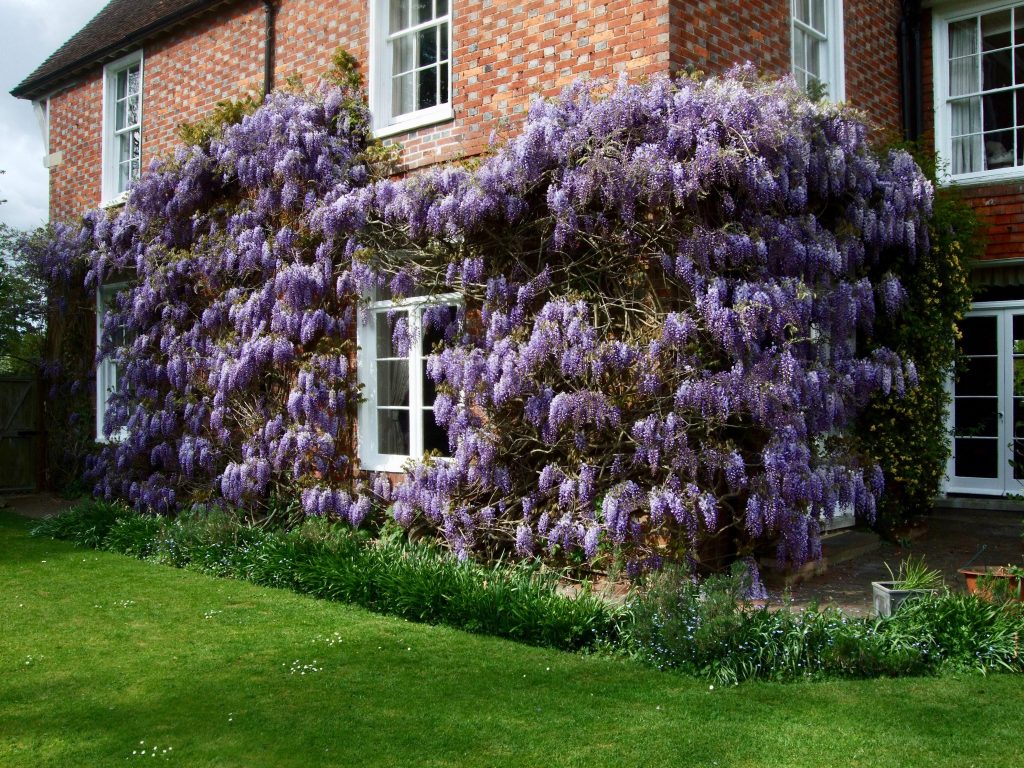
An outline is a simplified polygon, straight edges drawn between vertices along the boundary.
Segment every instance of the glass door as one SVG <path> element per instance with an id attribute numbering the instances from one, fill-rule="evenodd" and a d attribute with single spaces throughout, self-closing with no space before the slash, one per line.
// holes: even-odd
<path id="1" fill-rule="evenodd" d="M 951 409 L 952 455 L 949 463 L 947 492 L 999 495 L 1024 491 L 1024 388 L 1024 307 L 1018 306 L 974 310 L 961 323 L 961 360 L 951 386 L 952 398 Z"/>

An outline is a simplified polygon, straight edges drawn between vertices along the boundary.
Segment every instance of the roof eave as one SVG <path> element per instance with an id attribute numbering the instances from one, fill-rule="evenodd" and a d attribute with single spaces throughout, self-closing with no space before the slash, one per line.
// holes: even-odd
<path id="1" fill-rule="evenodd" d="M 221 5 L 228 4 L 232 0 L 199 0 L 144 27 L 114 43 L 92 52 L 48 74 L 38 77 L 30 76 L 10 91 L 11 95 L 17 98 L 35 100 L 54 92 L 80 72 L 93 66 L 115 58 L 122 53 L 137 47 L 151 37 L 179 25 L 200 14 Z"/>

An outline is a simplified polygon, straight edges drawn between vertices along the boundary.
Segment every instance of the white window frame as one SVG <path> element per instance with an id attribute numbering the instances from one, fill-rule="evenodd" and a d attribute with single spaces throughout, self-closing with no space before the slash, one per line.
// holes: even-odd
<path id="1" fill-rule="evenodd" d="M 796 58 L 796 42 L 798 33 L 806 34 L 819 40 L 823 47 L 821 64 L 823 69 L 819 81 L 827 88 L 826 97 L 833 102 L 841 102 L 845 100 L 845 70 L 844 13 L 843 0 L 823 0 L 823 8 L 825 16 L 823 34 L 798 20 L 795 6 L 801 0 L 791 0 L 790 13 L 791 51 L 791 66 L 795 76 L 797 63 Z"/>
<path id="2" fill-rule="evenodd" d="M 389 12 L 391 0 L 369 0 L 370 9 L 369 28 L 370 32 L 369 49 L 369 103 L 374 137 L 381 138 L 407 132 L 415 129 L 452 119 L 454 115 L 452 104 L 454 62 L 453 35 L 453 0 L 449 0 L 447 14 L 415 27 L 403 30 L 403 34 L 408 34 L 409 30 L 433 26 L 448 22 L 448 101 L 431 107 L 399 115 L 392 115 L 392 50 L 388 28 L 390 16 Z"/>
<path id="3" fill-rule="evenodd" d="M 138 129 L 140 133 L 140 172 L 141 162 L 142 133 L 145 85 L 143 52 L 141 49 L 105 65 L 103 79 L 102 159 L 101 206 L 107 207 L 123 203 L 127 197 L 127 190 L 119 189 L 118 146 L 116 128 L 116 76 L 127 68 L 137 64 L 139 68 L 139 102 Z"/>
<path id="4" fill-rule="evenodd" d="M 941 162 L 939 180 L 942 184 L 971 184 L 1024 178 L 1024 166 L 986 170 L 953 175 L 950 164 L 952 157 L 952 110 L 949 97 L 949 41 L 948 28 L 950 24 L 988 13 L 1024 5 L 1020 2 L 994 2 L 986 0 L 982 2 L 946 3 L 934 5 L 932 12 L 933 87 L 935 146 Z"/>
<path id="5" fill-rule="evenodd" d="M 105 433 L 105 414 L 110 396 L 116 389 L 118 377 L 117 367 L 113 359 L 109 356 L 96 359 L 96 409 L 95 421 L 97 442 L 108 442 Z M 121 282 L 101 285 L 96 292 L 96 343 L 98 352 L 102 339 L 104 317 L 117 295 L 128 287 L 129 283 Z M 120 441 L 126 437 L 127 431 L 123 429 L 110 437 L 111 441 Z"/>
<path id="6" fill-rule="evenodd" d="M 359 455 L 362 468 L 373 471 L 402 472 L 407 461 L 424 454 L 422 420 L 411 416 L 424 410 L 422 369 L 424 358 L 431 353 L 422 349 L 421 320 L 424 311 L 436 306 L 462 306 L 462 297 L 457 292 L 396 300 L 371 301 L 367 307 L 368 317 L 357 325 L 357 373 L 363 395 L 358 414 Z M 378 448 L 376 337 L 378 322 L 388 323 L 387 316 L 390 311 L 408 311 L 411 341 L 408 356 L 409 386 L 409 455 L 381 453 Z"/>

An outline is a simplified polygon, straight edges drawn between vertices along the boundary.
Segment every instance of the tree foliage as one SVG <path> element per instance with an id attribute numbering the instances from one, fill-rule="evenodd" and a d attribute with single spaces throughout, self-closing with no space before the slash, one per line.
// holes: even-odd
<path id="1" fill-rule="evenodd" d="M 34 372 L 40 360 L 43 335 L 45 331 L 45 286 L 31 263 L 25 260 L 19 242 L 26 234 L 0 222 L 0 374 L 25 373 Z"/>

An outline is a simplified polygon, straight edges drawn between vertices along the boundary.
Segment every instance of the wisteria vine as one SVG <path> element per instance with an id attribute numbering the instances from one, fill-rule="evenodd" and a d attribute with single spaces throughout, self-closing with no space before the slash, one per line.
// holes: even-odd
<path id="1" fill-rule="evenodd" d="M 896 252 L 910 258 L 927 248 L 932 188 L 906 153 L 873 154 L 862 122 L 847 108 L 809 100 L 788 81 L 765 81 L 745 67 L 720 77 L 613 84 L 577 82 L 555 101 L 536 101 L 520 133 L 478 164 L 440 167 L 403 178 L 375 178 L 367 164 L 368 124 L 351 89 L 328 89 L 315 98 L 279 94 L 210 144 L 181 151 L 174 163 L 147 172 L 119 215 L 90 214 L 83 233 L 67 234 L 67 253 L 88 251 L 92 285 L 130 268 L 137 278 L 108 317 L 102 354 L 115 354 L 124 372 L 107 416 L 108 431 L 124 437 L 104 447 L 92 471 L 100 491 L 160 512 L 211 499 L 241 506 L 275 493 L 299 497 L 307 514 L 331 515 L 355 525 L 386 511 L 405 527 L 429 525 L 461 555 L 481 551 L 599 561 L 611 555 L 640 571 L 666 557 L 717 566 L 717 555 L 750 557 L 772 542 L 781 561 L 798 563 L 818 555 L 819 526 L 844 506 L 870 519 L 883 484 L 879 468 L 854 454 L 843 432 L 873 392 L 899 393 L 914 380 L 913 364 L 868 343 L 876 315 L 897 313 L 904 291 L 886 266 Z M 443 325 L 444 340 L 428 357 L 428 374 L 437 387 L 436 419 L 448 432 L 450 457 L 413 457 L 401 479 L 358 472 L 352 426 L 360 393 L 353 346 L 361 300 L 379 288 L 396 296 L 460 293 L 462 308 L 424 318 Z M 131 343 L 118 347 L 116 328 L 129 329 Z M 408 332 L 399 321 L 396 343 Z"/>

